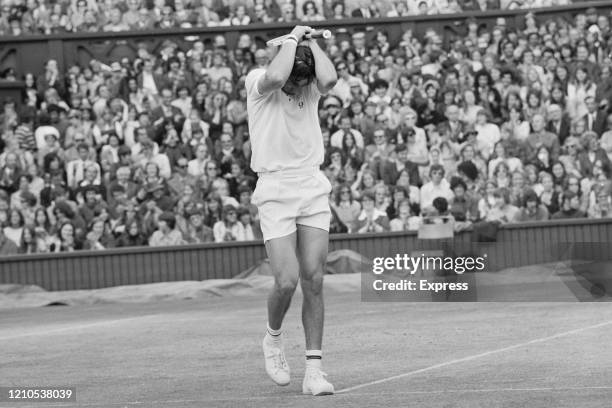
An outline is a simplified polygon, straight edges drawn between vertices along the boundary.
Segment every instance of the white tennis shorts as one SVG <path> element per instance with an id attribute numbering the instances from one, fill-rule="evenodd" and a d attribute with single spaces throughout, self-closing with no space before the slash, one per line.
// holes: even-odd
<path id="1" fill-rule="evenodd" d="M 309 226 L 329 231 L 331 216 L 328 196 L 332 189 L 332 185 L 318 167 L 313 167 L 258 173 L 259 178 L 251 201 L 258 208 L 261 227 L 264 241 L 289 235 L 297 230 L 297 224 Z"/>

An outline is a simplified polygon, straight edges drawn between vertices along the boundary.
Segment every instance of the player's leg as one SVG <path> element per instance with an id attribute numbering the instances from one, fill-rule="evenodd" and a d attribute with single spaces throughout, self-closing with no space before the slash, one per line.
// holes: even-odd
<path id="1" fill-rule="evenodd" d="M 324 316 L 324 305 L 322 288 L 324 271 L 328 248 L 328 243 L 329 237 L 328 232 L 322 229 L 304 225 L 298 225 L 298 256 L 300 268 L 300 282 L 303 293 L 302 322 L 304 326 L 306 346 L 307 350 L 320 350 L 322 343 Z"/>
<path id="2" fill-rule="evenodd" d="M 320 228 L 298 224 L 298 234 L 297 238 L 298 252 L 298 257 L 300 265 L 300 279 L 303 295 L 302 318 L 305 333 L 306 349 L 306 371 L 303 383 L 303 393 L 318 395 L 334 394 L 334 387 L 324 378 L 325 374 L 321 370 L 322 342 L 324 318 L 323 283 L 324 268 L 328 251 L 328 231 Z"/>
<path id="3" fill-rule="evenodd" d="M 268 240 L 265 245 L 274 278 L 274 286 L 268 298 L 268 323 L 271 329 L 276 330 L 280 329 L 284 317 L 289 307 L 299 279 L 299 266 L 296 254 L 296 234 L 295 232 L 287 236 Z"/>
<path id="4" fill-rule="evenodd" d="M 266 371 L 272 380 L 279 385 L 287 385 L 290 381 L 290 370 L 285 357 L 281 333 L 281 327 L 283 319 L 289 307 L 298 282 L 299 266 L 296 254 L 296 232 L 285 236 L 268 240 L 265 245 L 274 278 L 274 285 L 268 299 L 268 328 L 262 344 L 264 354 Z"/>

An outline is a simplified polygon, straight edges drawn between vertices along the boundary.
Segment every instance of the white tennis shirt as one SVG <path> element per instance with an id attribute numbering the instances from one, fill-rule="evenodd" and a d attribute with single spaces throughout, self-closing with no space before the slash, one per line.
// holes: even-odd
<path id="1" fill-rule="evenodd" d="M 279 89 L 273 91 L 265 95 L 261 94 L 257 88 L 257 83 L 266 70 L 262 68 L 252 70 L 247 76 L 246 80 L 248 121 L 252 152 L 251 167 L 255 172 L 262 172 L 318 166 L 322 164 L 324 157 L 323 140 L 319 122 L 318 109 L 318 102 L 321 96 L 315 80 L 308 86 L 302 88 L 299 95 L 289 96 Z"/>

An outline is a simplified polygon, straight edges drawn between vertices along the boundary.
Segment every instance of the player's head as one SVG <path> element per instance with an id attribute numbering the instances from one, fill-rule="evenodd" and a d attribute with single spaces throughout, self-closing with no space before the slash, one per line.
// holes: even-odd
<path id="1" fill-rule="evenodd" d="M 296 89 L 310 84 L 315 79 L 315 64 L 313 55 L 310 47 L 301 45 L 296 48 L 295 57 L 293 67 L 290 75 L 284 87 L 284 90 L 289 93 L 293 93 Z"/>

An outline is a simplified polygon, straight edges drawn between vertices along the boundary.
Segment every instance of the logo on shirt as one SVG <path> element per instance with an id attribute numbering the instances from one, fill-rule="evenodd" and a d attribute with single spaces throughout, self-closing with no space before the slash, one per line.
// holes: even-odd
<path id="1" fill-rule="evenodd" d="M 303 97 L 298 96 L 295 98 L 289 96 L 289 102 L 295 101 L 296 102 L 299 109 L 303 109 L 304 105 L 304 101 Z"/>

